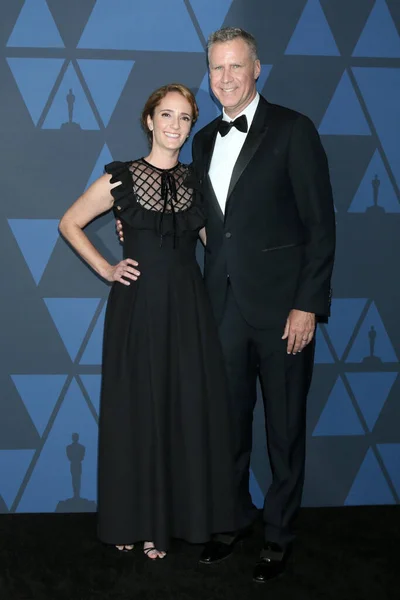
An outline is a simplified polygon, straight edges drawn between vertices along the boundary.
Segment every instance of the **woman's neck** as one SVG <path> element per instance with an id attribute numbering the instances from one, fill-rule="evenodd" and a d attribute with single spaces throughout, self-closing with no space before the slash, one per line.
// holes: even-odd
<path id="1" fill-rule="evenodd" d="M 176 165 L 178 161 L 179 151 L 175 151 L 171 153 L 167 152 L 163 152 L 157 149 L 153 148 L 145 159 L 146 161 L 160 169 L 171 169 Z"/>

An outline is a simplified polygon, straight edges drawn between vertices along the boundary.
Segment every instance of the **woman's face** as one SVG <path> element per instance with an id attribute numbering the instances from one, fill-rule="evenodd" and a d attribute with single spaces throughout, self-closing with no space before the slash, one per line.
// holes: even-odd
<path id="1" fill-rule="evenodd" d="M 156 147 L 172 150 L 179 150 L 189 135 L 192 125 L 193 114 L 191 106 L 188 100 L 178 92 L 169 92 L 155 108 L 153 118 L 149 116 L 147 119 L 148 128 L 153 132 L 153 148 Z"/>

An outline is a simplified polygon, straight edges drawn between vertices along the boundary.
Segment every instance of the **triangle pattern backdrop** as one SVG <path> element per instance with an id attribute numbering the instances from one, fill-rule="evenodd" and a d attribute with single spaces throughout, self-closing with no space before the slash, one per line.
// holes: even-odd
<path id="1" fill-rule="evenodd" d="M 353 56 L 362 57 L 381 57 L 400 58 L 400 37 L 398 33 L 385 0 L 376 0 L 364 29 L 353 52 Z"/>
<path id="2" fill-rule="evenodd" d="M 307 0 L 304 10 L 284 54 L 293 55 L 332 56 L 338 56 L 340 54 L 332 33 L 321 6 L 319 0 Z"/>
<path id="3" fill-rule="evenodd" d="M 100 298 L 46 298 L 44 300 L 51 316 L 65 346 L 72 360 L 75 360 L 77 354 L 81 346 L 100 301 Z"/>
<path id="4" fill-rule="evenodd" d="M 49 261 L 59 236 L 58 235 L 58 220 L 20 219 L 9 219 L 9 224 L 36 284 L 38 284 Z"/>
<path id="5" fill-rule="evenodd" d="M 81 82 L 71 62 L 67 68 L 48 113 L 43 124 L 44 129 L 74 129 L 94 130 L 99 129 L 99 125 Z"/>
<path id="6" fill-rule="evenodd" d="M 59 48 L 64 46 L 63 42 L 58 29 L 45 0 L 25 0 L 18 18 L 7 44 L 10 47 L 36 47 L 40 48 L 53 47 Z"/>
<path id="7" fill-rule="evenodd" d="M 12 379 L 24 404 L 27 409 L 40 436 L 42 436 L 45 430 L 68 375 L 45 375 L 35 374 L 33 375 L 11 375 Z"/>
<path id="8" fill-rule="evenodd" d="M 344 72 L 321 123 L 319 129 L 319 134 L 332 135 L 370 135 L 371 132 L 350 79 L 348 73 Z"/>
<path id="9" fill-rule="evenodd" d="M 206 41 L 209 35 L 221 27 L 232 3 L 232 0 L 220 0 L 216 3 L 215 0 L 190 0 L 190 4 Z"/>
<path id="10" fill-rule="evenodd" d="M 349 208 L 349 212 L 354 213 L 364 213 L 370 208 L 376 205 L 382 209 L 387 213 L 400 213 L 400 203 L 380 154 L 377 149 L 371 159 L 364 176 Z"/>
<path id="11" fill-rule="evenodd" d="M 58 220 L 73 199 L 87 187 L 103 173 L 104 165 L 113 160 L 127 160 L 148 151 L 136 118 L 149 92 L 170 80 L 186 82 L 196 94 L 201 114 L 193 133 L 220 114 L 220 107 L 210 92 L 203 44 L 211 32 L 224 25 L 242 25 L 257 36 L 262 70 L 256 89 L 268 98 L 315 117 L 332 166 L 340 162 L 341 143 L 357 144 L 365 150 L 363 158 L 354 155 L 343 176 L 351 193 L 348 211 L 337 211 L 338 228 L 349 219 L 368 242 L 362 252 L 365 258 L 375 243 L 369 276 L 384 272 L 386 255 L 379 253 L 398 227 L 400 208 L 400 120 L 400 70 L 396 61 L 400 58 L 399 18 L 386 0 L 371 0 L 371 9 L 360 25 L 357 3 L 348 3 L 344 19 L 332 18 L 334 7 L 321 0 L 287 0 L 287 18 L 278 22 L 275 0 L 155 0 L 148 2 L 98 0 L 89 6 L 74 2 L 73 19 L 62 5 L 44 0 L 24 0 L 17 11 L 13 3 L 6 3 L 5 67 L 0 74 L 0 86 L 7 93 L 2 126 L 7 134 L 22 140 L 31 153 L 31 162 L 16 165 L 5 156 L 5 191 L 17 189 L 16 200 L 5 204 L 7 257 L 12 255 L 24 298 L 15 305 L 35 320 L 37 303 L 47 306 L 49 326 L 65 353 L 53 352 L 54 338 L 29 340 L 42 363 L 28 372 L 13 362 L 4 375 L 23 410 L 24 425 L 38 435 L 25 447 L 0 450 L 0 507 L 12 512 L 96 511 L 96 451 L 101 379 L 101 355 L 106 299 L 109 289 L 81 266 L 64 260 L 69 250 L 57 234 Z M 323 455 L 329 455 L 328 466 L 345 475 L 331 484 L 343 486 L 331 494 L 343 498 L 346 505 L 398 503 L 400 492 L 400 434 L 392 428 L 400 414 L 396 399 L 399 389 L 399 360 L 395 320 L 390 289 L 371 286 L 349 259 L 348 275 L 338 272 L 329 324 L 321 324 L 316 335 L 316 365 L 309 409 L 315 426 L 309 431 L 308 451 L 321 453 L 320 470 L 312 477 L 326 481 Z M 316 93 L 305 102 L 302 90 L 286 84 L 286 65 L 295 64 L 299 77 L 316 63 L 322 94 Z M 259 470 L 250 472 L 250 489 L 255 505 L 262 508 L 265 485 Z M 335 447 L 342 439 L 366 450 L 347 457 L 346 465 L 336 462 Z M 347 56 L 340 56 L 340 42 L 351 31 L 357 32 Z M 95 224 L 96 238 L 113 228 L 112 218 Z M 51 208 L 45 205 L 48 189 L 41 189 L 43 179 L 56 191 Z M 15 324 L 5 322 L 4 339 L 14 340 Z M 351 236 L 341 241 L 352 259 L 354 246 Z M 73 174 L 60 173 L 59 163 L 74 164 Z M 51 258 L 58 277 L 43 276 Z M 182 161 L 191 161 L 190 142 L 181 153 Z M 73 465 L 82 467 L 82 477 L 72 476 Z M 48 169 L 36 179 L 43 157 Z M 397 256 L 400 249 L 396 239 L 390 252 Z M 398 292 L 398 282 L 391 275 L 390 284 Z M 264 24 L 273 24 L 267 37 Z M 11 307 L 1 305 L 4 315 Z M 8 119 L 7 104 L 12 108 Z"/>
<path id="12" fill-rule="evenodd" d="M 78 45 L 78 48 L 95 48 L 119 50 L 161 51 L 180 52 L 202 52 L 203 48 L 187 10 L 183 0 L 169 0 L 167 11 L 167 27 L 165 19 L 154 16 L 165 14 L 165 0 L 152 0 L 151 4 L 144 2 L 131 2 L 131 0 L 113 0 L 113 5 L 111 10 L 109 0 L 98 0 L 95 5 Z"/>
<path id="13" fill-rule="evenodd" d="M 37 124 L 47 102 L 50 94 L 60 73 L 64 60 L 57 58 L 11 58 L 7 60 L 23 99 L 35 125 Z"/>

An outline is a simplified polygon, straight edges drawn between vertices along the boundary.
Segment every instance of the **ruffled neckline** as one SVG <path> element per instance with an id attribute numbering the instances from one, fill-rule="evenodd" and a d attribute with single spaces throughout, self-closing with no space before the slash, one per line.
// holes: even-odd
<path id="1" fill-rule="evenodd" d="M 186 231 L 197 231 L 204 227 L 206 220 L 203 204 L 199 195 L 195 179 L 192 171 L 188 166 L 188 172 L 182 185 L 193 190 L 193 201 L 189 208 L 172 214 L 147 209 L 138 202 L 134 191 L 131 165 L 139 160 L 147 164 L 144 158 L 124 162 L 116 161 L 105 165 L 105 171 L 111 176 L 110 183 L 122 182 L 117 186 L 113 187 L 111 191 L 114 201 L 113 210 L 115 217 L 134 228 L 139 229 L 153 229 L 162 236 L 167 235 L 181 236 Z M 175 170 L 185 165 L 179 162 L 171 169 Z M 148 163 L 149 167 L 154 168 L 160 175 L 163 171 Z"/>

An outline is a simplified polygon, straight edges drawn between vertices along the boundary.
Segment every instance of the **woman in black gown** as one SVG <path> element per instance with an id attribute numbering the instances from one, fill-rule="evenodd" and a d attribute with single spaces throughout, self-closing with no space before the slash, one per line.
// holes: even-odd
<path id="1" fill-rule="evenodd" d="M 123 550 L 131 549 L 136 541 L 144 541 L 144 552 L 152 559 L 164 557 L 172 536 L 194 543 L 204 543 L 216 532 L 234 530 L 233 455 L 231 450 L 227 392 L 223 362 L 215 325 L 195 254 L 198 235 L 205 242 L 205 214 L 189 168 L 178 161 L 179 152 L 199 114 L 193 94 L 184 85 L 172 84 L 155 91 L 148 100 L 142 115 L 142 123 L 151 142 L 151 151 L 146 158 L 106 165 L 106 172 L 69 209 L 60 222 L 60 232 L 100 276 L 112 283 L 105 320 L 99 434 L 98 477 L 98 522 L 100 539 Z M 124 226 L 124 260 L 111 266 L 92 245 L 82 230 L 95 217 L 112 208 Z"/>

